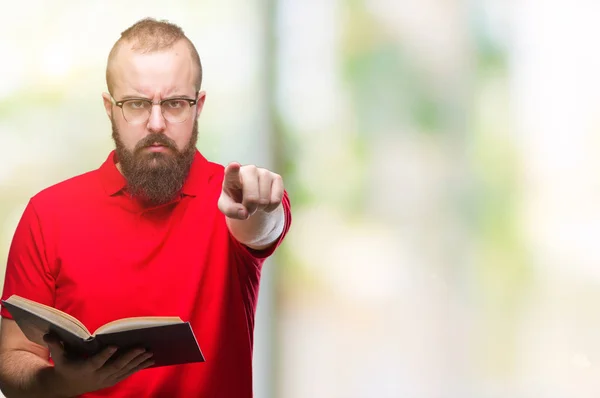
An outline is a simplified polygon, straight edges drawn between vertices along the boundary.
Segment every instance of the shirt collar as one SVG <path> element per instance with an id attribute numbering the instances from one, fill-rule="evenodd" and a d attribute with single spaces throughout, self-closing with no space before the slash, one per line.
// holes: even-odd
<path id="1" fill-rule="evenodd" d="M 182 194 L 189 196 L 196 196 L 201 194 L 202 188 L 206 184 L 203 184 L 208 176 L 209 167 L 208 162 L 204 156 L 197 150 L 196 150 L 190 170 L 182 189 Z"/>
<path id="2" fill-rule="evenodd" d="M 126 186 L 126 181 L 116 166 L 116 151 L 112 150 L 105 161 L 99 169 L 102 184 L 107 195 L 112 196 L 121 192 Z M 181 191 L 183 195 L 192 196 L 196 196 L 200 194 L 202 185 L 202 177 L 206 170 L 208 162 L 200 152 L 196 150 L 189 174 L 185 181 Z"/>

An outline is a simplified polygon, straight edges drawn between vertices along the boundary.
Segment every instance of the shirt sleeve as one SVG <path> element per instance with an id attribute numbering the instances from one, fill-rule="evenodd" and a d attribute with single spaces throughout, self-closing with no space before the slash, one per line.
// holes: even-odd
<path id="1" fill-rule="evenodd" d="M 282 202 L 284 213 L 284 227 L 282 232 L 278 239 L 271 245 L 267 248 L 262 250 L 254 250 L 242 244 L 234 238 L 229 231 L 230 240 L 232 243 L 233 249 L 230 254 L 237 267 L 247 323 L 249 332 L 254 330 L 255 315 L 257 307 L 260 281 L 262 271 L 262 267 L 266 259 L 274 253 L 277 248 L 281 245 L 290 228 L 292 219 L 291 212 L 291 205 L 287 192 L 284 191 L 284 195 Z M 250 333 L 251 344 L 253 344 L 253 333 Z"/>
<path id="2" fill-rule="evenodd" d="M 49 265 L 46 256 L 46 247 L 41 222 L 31 200 L 27 206 L 17 226 L 9 251 L 2 297 L 2 301 L 14 294 L 30 299 L 49 306 L 54 306 L 55 288 L 55 277 L 51 274 Z M 0 316 L 12 319 L 12 317 L 6 308 L 2 307 L 0 311 Z"/>

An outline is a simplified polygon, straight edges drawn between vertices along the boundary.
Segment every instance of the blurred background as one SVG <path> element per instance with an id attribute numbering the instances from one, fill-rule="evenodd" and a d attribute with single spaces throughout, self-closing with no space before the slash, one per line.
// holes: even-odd
<path id="1" fill-rule="evenodd" d="M 14 229 L 29 198 L 51 184 L 98 167 L 113 147 L 109 123 L 102 106 L 106 56 L 122 30 L 147 15 L 180 24 L 202 56 L 207 102 L 200 120 L 199 150 L 210 160 L 224 164 L 234 160 L 266 167 L 282 174 L 292 200 L 294 222 L 283 247 L 266 263 L 259 302 L 255 355 L 255 397 L 260 398 L 598 397 L 600 388 L 600 250 L 596 244 L 600 231 L 600 54 L 595 43 L 600 35 L 600 3 L 591 1 L 493 0 L 326 0 L 84 1 L 67 0 L 14 2 L 0 0 L 0 140 L 4 149 L 0 166 L 0 283 Z"/>

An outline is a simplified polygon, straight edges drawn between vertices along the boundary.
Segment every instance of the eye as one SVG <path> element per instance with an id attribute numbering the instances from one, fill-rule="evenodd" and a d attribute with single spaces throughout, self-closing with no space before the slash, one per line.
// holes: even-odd
<path id="1" fill-rule="evenodd" d="M 145 108 L 146 101 L 137 100 L 135 101 L 131 101 L 126 104 L 132 109 L 141 109 Z"/>
<path id="2" fill-rule="evenodd" d="M 171 109 L 177 109 L 184 108 L 187 104 L 187 102 L 183 100 L 171 100 L 166 102 L 167 107 Z"/>

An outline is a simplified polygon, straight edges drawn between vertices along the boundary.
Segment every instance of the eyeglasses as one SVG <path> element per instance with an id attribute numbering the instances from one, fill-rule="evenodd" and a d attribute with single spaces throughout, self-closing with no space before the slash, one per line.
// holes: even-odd
<path id="1" fill-rule="evenodd" d="M 197 100 L 181 97 L 166 99 L 156 102 L 143 98 L 132 98 L 120 101 L 117 101 L 111 96 L 112 103 L 121 109 L 124 119 L 131 124 L 142 124 L 148 122 L 152 109 L 153 105 L 160 105 L 163 117 L 169 122 L 174 123 L 181 123 L 185 121 L 190 117 L 190 108 L 197 104 Z"/>

